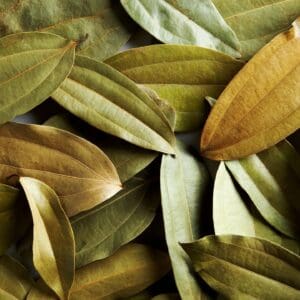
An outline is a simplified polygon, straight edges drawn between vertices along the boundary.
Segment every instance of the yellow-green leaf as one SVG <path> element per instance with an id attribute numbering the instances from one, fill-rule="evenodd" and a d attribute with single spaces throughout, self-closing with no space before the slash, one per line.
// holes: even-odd
<path id="1" fill-rule="evenodd" d="M 146 0 L 120 0 L 123 6 L 131 17 L 146 30 L 159 40 L 165 43 L 198 45 L 220 51 L 236 57 L 240 57 L 239 48 L 239 43 L 235 34 L 227 24 L 214 6 L 211 0 L 188 0 L 157 0 L 153 2 Z"/>
<path id="2" fill-rule="evenodd" d="M 0 299 L 7 300 L 17 300 L 15 299 L 21 300 L 25 299 L 29 291 L 34 284 L 34 282 L 31 278 L 28 271 L 24 268 L 21 264 L 11 257 L 7 256 L 1 256 L 0 259 Z"/>
<path id="3" fill-rule="evenodd" d="M 272 41 L 259 51 L 243 68 L 228 85 L 214 106 L 204 127 L 201 139 L 201 146 L 202 154 L 210 159 L 221 160 L 237 159 L 267 149 L 285 138 L 299 128 L 300 122 L 300 17 L 293 25 L 292 29 L 275 37 Z"/>
<path id="4" fill-rule="evenodd" d="M 69 74 L 73 65 L 76 42 L 67 40 L 59 36 L 49 33 L 29 32 L 10 35 L 0 39 L 0 124 L 4 123 L 11 120 L 16 116 L 27 112 L 48 98 L 59 86 Z"/>
<path id="5" fill-rule="evenodd" d="M 44 1 L 34 0 L 19 2 L 15 0 L 6 0 L 7 4 L 2 7 L 0 13 L 0 36 L 22 31 L 26 32 L 31 31 L 49 32 L 57 34 L 71 40 L 79 41 L 80 45 L 77 49 L 77 53 L 100 60 L 104 59 L 114 54 L 129 39 L 132 28 L 129 25 L 129 18 L 124 18 L 120 5 L 116 1 L 104 0 L 56 0 Z"/>
<path id="6" fill-rule="evenodd" d="M 97 61 L 83 57 L 77 56 L 73 69 L 70 75 L 52 96 L 57 102 L 71 112 L 91 125 L 107 133 L 114 135 L 134 144 L 144 148 L 167 153 L 173 153 L 174 135 L 166 118 L 157 105 L 147 94 L 137 87 L 135 83 L 111 67 Z"/>
<path id="7" fill-rule="evenodd" d="M 189 244 L 183 244 L 182 246 L 192 259 L 195 269 L 204 280 L 215 290 L 227 299 L 300 299 L 300 257 L 289 251 L 281 247 L 266 240 L 250 237 L 245 237 L 230 235 L 222 235 L 220 236 L 208 236 Z"/>
<path id="8" fill-rule="evenodd" d="M 194 46 L 168 45 L 153 45 L 129 50 L 116 55 L 106 60 L 106 63 L 117 69 L 137 83 L 142 84 L 149 88 L 153 89 L 161 98 L 169 103 L 176 111 L 176 120 L 175 131 L 187 131 L 199 128 L 204 122 L 208 113 L 208 108 L 205 102 L 205 96 L 218 97 L 227 84 L 244 64 L 224 54 L 211 50 Z"/>
<path id="9" fill-rule="evenodd" d="M 99 148 L 87 141 L 68 132 L 50 127 L 46 126 L 17 124 L 18 123 L 8 123 L 0 127 L 0 182 L 7 184 L 11 184 L 20 176 L 26 176 L 36 178 L 44 182 L 53 188 L 58 195 L 67 214 L 71 216 L 83 211 L 91 208 L 109 198 L 121 189 L 121 185 L 115 168 L 111 162 L 107 157 Z"/>
<path id="10" fill-rule="evenodd" d="M 300 226 L 299 222 L 300 210 L 299 196 L 300 198 L 300 155 L 288 142 L 284 141 L 277 145 L 256 155 L 252 155 L 243 159 L 234 161 L 227 161 L 226 164 L 228 168 L 241 187 L 245 190 L 258 210 L 265 220 L 278 230 L 286 235 L 295 239 L 300 240 Z"/>
<path id="11" fill-rule="evenodd" d="M 52 189 L 41 181 L 27 177 L 21 177 L 20 182 L 24 190 L 31 210 L 33 221 L 33 262 L 36 269 L 46 284 L 58 295 L 60 299 L 68 299 L 70 290 L 74 279 L 75 257 L 75 245 L 74 238 L 71 226 L 67 216 L 64 211 L 61 205 L 58 197 Z"/>
<path id="12" fill-rule="evenodd" d="M 94 262 L 76 270 L 74 285 L 71 291 L 70 300 L 97 299 L 121 299 L 135 295 L 157 281 L 170 270 L 170 265 L 168 256 L 162 252 L 140 244 L 128 244 L 113 255 L 105 259 Z M 45 289 L 37 287 L 31 290 L 27 300 L 43 299 L 53 299 L 52 295 L 47 293 Z"/>
<path id="13" fill-rule="evenodd" d="M 216 7 L 229 25 L 233 29 L 241 43 L 241 52 L 243 57 L 247 59 L 253 55 L 262 47 L 272 39 L 278 33 L 287 29 L 290 25 L 300 14 L 300 2 L 297 0 L 270 0 L 256 1 L 226 0 L 212 0 Z"/>

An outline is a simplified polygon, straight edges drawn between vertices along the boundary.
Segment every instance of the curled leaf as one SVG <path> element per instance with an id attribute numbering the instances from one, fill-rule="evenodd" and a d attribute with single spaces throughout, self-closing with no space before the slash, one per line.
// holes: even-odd
<path id="1" fill-rule="evenodd" d="M 227 160 L 240 158 L 263 150 L 277 143 L 298 129 L 300 125 L 300 69 L 299 65 L 300 61 L 299 51 L 300 53 L 299 21 L 295 21 L 290 31 L 278 35 L 267 45 L 258 52 L 244 67 L 229 84 L 219 98 L 212 110 L 204 127 L 201 139 L 201 148 L 203 156 L 217 160 Z"/>
<path id="2" fill-rule="evenodd" d="M 30 32 L 25 33 L 20 33 L 7 36 L 0 39 L 0 124 L 4 123 L 11 120 L 16 116 L 27 112 L 48 98 L 59 86 L 69 74 L 73 65 L 76 42 L 67 40 L 59 36 L 50 33 Z"/>
<path id="3" fill-rule="evenodd" d="M 20 182 L 24 190 L 31 210 L 33 221 L 33 262 L 36 269 L 46 284 L 58 295 L 60 299 L 68 299 L 70 289 L 73 283 L 74 277 L 75 253 L 75 244 L 72 229 L 69 221 L 60 203 L 59 199 L 55 193 L 50 187 L 38 180 L 27 177 L 21 177 Z"/>

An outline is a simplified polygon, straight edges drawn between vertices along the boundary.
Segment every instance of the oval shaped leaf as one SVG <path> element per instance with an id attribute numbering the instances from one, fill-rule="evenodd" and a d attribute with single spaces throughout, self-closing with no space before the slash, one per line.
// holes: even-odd
<path id="1" fill-rule="evenodd" d="M 99 148 L 87 141 L 68 132 L 50 127 L 46 126 L 17 124 L 18 123 L 8 123 L 0 127 L 0 181 L 7 184 L 19 176 L 24 176 L 33 177 L 41 180 L 53 188 L 58 195 L 66 212 L 70 216 L 75 215 L 81 211 L 89 209 L 109 198 L 121 189 L 119 179 L 113 164 Z"/>
<path id="2" fill-rule="evenodd" d="M 11 4 L 1 9 L 0 20 L 0 36 L 7 35 L 15 32 L 26 31 L 38 31 L 55 33 L 68 39 L 79 41 L 80 45 L 77 49 L 77 53 L 100 60 L 104 59 L 114 54 L 129 39 L 131 28 L 127 26 L 130 20 L 124 18 L 121 14 L 120 5 L 116 4 L 116 1 L 104 0 L 74 0 L 46 1 L 41 2 L 37 0 L 33 0 L 20 4 L 16 1 L 8 0 Z"/>
<path id="3" fill-rule="evenodd" d="M 129 50 L 118 54 L 106 60 L 106 63 L 117 69 L 137 83 L 145 85 L 155 91 L 162 99 L 167 101 L 176 111 L 176 121 L 175 130 L 180 132 L 196 129 L 201 126 L 204 122 L 208 113 L 208 108 L 205 102 L 205 96 L 218 97 L 227 84 L 244 64 L 224 54 L 212 50 L 194 46 L 172 45 L 153 45 Z"/>
<path id="4" fill-rule="evenodd" d="M 299 240 L 300 238 L 300 227 L 299 223 L 300 209 L 299 199 L 300 193 L 300 155 L 288 142 L 284 141 L 277 145 L 256 155 L 252 155 L 238 161 L 228 161 L 226 164 L 233 176 L 249 196 L 256 207 L 265 220 L 278 230 L 286 235 Z"/>
<path id="5" fill-rule="evenodd" d="M 300 50 L 299 19 L 290 31 L 280 34 L 261 50 L 251 59 L 230 83 L 221 95 L 212 110 L 204 127 L 201 140 L 202 155 L 217 160 L 227 160 L 240 158 L 263 150 L 277 143 L 298 129 L 300 125 L 300 58 L 299 54 Z"/>
<path id="6" fill-rule="evenodd" d="M 76 42 L 67 40 L 59 36 L 49 33 L 29 32 L 10 35 L 0 39 L 0 124 L 4 123 L 12 119 L 16 116 L 27 112 L 48 98 L 59 86 L 68 75 L 73 65 Z"/>
<path id="7" fill-rule="evenodd" d="M 148 149 L 169 153 L 173 153 L 174 135 L 166 118 L 160 110 L 156 103 L 130 80 L 116 70 L 105 64 L 83 57 L 78 56 L 75 61 L 75 65 L 70 75 L 52 96 L 57 102 L 71 112 L 91 125 L 103 131 L 121 138 L 129 142 Z"/>
<path id="8" fill-rule="evenodd" d="M 11 257 L 7 256 L 1 256 L 0 259 L 0 298 L 10 300 L 20 299 L 21 300 L 25 299 L 29 291 L 34 284 L 34 282 L 31 278 L 27 270 L 18 262 Z"/>
<path id="9" fill-rule="evenodd" d="M 217 235 L 233 234 L 236 235 L 250 236 L 264 238 L 276 243 L 294 252 L 299 255 L 300 253 L 300 245 L 298 242 L 288 238 L 286 236 L 275 230 L 264 221 L 251 202 L 251 200 L 246 197 L 241 195 L 236 188 L 232 179 L 223 162 L 219 166 L 217 173 L 214 186 L 213 201 L 213 217 L 215 233 Z"/>
<path id="10" fill-rule="evenodd" d="M 189 44 L 202 46 L 207 48 L 211 48 L 228 54 L 234 56 L 239 57 L 240 55 L 238 51 L 239 43 L 235 34 L 223 19 L 210 0 L 201 0 L 203 1 L 191 0 L 187 1 L 183 0 L 178 0 L 174 1 L 168 0 L 157 0 L 153 3 L 146 0 L 120 0 L 123 6 L 131 17 L 146 30 L 159 40 L 165 43 L 182 44 Z"/>
<path id="11" fill-rule="evenodd" d="M 41 181 L 27 177 L 21 177 L 20 182 L 24 190 L 31 210 L 33 221 L 33 262 L 36 269 L 46 284 L 58 295 L 60 299 L 68 299 L 70 289 L 73 283 L 74 278 L 75 254 L 75 244 L 72 229 L 69 221 L 61 205 L 58 197 L 52 189 Z"/>
<path id="12" fill-rule="evenodd" d="M 176 283 L 181 297 L 186 297 L 189 299 L 198 299 L 202 292 L 195 277 L 192 269 L 190 260 L 179 244 L 179 242 L 190 241 L 199 238 L 202 229 L 200 223 L 203 196 L 209 179 L 208 174 L 204 166 L 197 161 L 182 145 L 178 143 L 176 157 L 170 156 L 163 156 L 161 167 L 161 192 L 163 215 L 166 239 L 171 260 Z M 176 175 L 176 180 L 173 179 Z"/>
<path id="13" fill-rule="evenodd" d="M 234 299 L 298 299 L 300 296 L 300 257 L 281 247 L 266 240 L 254 238 L 237 236 L 208 236 L 193 243 L 182 245 L 191 258 L 196 270 L 203 279 L 216 291 L 227 298 Z"/>
<path id="14" fill-rule="evenodd" d="M 278 0 L 256 1 L 224 0 L 212 0 L 216 7 L 229 25 L 235 32 L 240 42 L 242 56 L 247 59 L 253 55 L 262 47 L 272 39 L 276 34 L 289 28 L 290 24 L 300 15 L 300 2 L 297 0 Z"/>
<path id="15" fill-rule="evenodd" d="M 88 212 L 82 214 L 72 220 L 72 226 L 74 233 L 76 244 L 76 266 L 79 267 L 87 264 L 99 259 L 102 259 L 110 255 L 123 245 L 131 241 L 142 233 L 151 223 L 154 218 L 160 200 L 159 193 L 153 184 L 154 180 L 153 175 L 149 173 L 145 172 L 134 177 L 125 184 L 123 190 L 105 203 Z"/>
<path id="16" fill-rule="evenodd" d="M 73 287 L 70 296 L 70 300 L 95 299 L 121 299 L 135 295 L 163 277 L 170 269 L 170 265 L 168 256 L 162 252 L 140 244 L 130 244 L 123 247 L 113 255 L 105 259 L 94 262 L 76 270 L 75 279 Z M 36 288 L 31 290 L 27 300 L 44 299 L 52 299 L 50 294 L 46 297 L 46 290 Z"/>

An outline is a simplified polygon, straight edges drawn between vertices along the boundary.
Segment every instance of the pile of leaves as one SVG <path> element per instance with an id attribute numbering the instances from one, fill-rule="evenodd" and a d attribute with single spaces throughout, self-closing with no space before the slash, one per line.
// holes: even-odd
<path id="1" fill-rule="evenodd" d="M 0 295 L 1 299 L 201 299 L 300 299 L 300 138 L 298 133 L 300 118 L 300 0 L 153 0 L 84 0 L 0 0 Z M 139 36 L 144 30 L 151 34 L 151 45 L 119 51 L 131 37 Z M 11 121 L 28 112 L 35 116 L 36 124 L 25 124 Z"/>

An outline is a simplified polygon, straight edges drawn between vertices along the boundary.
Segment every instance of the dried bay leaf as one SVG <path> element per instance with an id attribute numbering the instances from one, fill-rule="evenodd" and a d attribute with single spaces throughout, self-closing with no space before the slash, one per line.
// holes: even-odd
<path id="1" fill-rule="evenodd" d="M 203 199 L 209 180 L 209 176 L 204 166 L 186 150 L 184 146 L 178 143 L 176 157 L 164 155 L 162 160 L 161 169 L 161 190 L 162 204 L 164 223 L 167 244 L 177 287 L 182 298 L 191 299 L 197 299 L 205 297 L 199 286 L 191 265 L 191 261 L 179 244 L 179 242 L 186 242 L 194 240 L 200 237 L 202 228 L 200 224 L 201 212 L 203 204 Z"/>
<path id="2" fill-rule="evenodd" d="M 98 132 L 94 134 L 97 136 L 93 138 L 86 134 L 92 129 L 79 122 L 77 118 L 68 114 L 60 114 L 52 117 L 45 122 L 45 125 L 51 126 L 69 131 L 87 139 L 91 139 L 93 143 L 100 147 L 101 150 L 107 155 L 114 165 L 120 178 L 121 182 L 124 182 L 131 178 L 145 168 L 158 156 L 157 152 L 141 148 L 122 140 L 111 136 L 101 135 Z"/>
<path id="3" fill-rule="evenodd" d="M 134 81 L 154 90 L 161 98 L 169 103 L 176 111 L 176 123 L 175 130 L 180 132 L 187 131 L 199 128 L 204 122 L 208 113 L 208 108 L 205 102 L 205 96 L 218 97 L 227 84 L 244 64 L 226 55 L 212 50 L 194 46 L 172 45 L 153 45 L 129 50 L 116 55 L 106 60 L 106 63 L 117 69 Z"/>
<path id="4" fill-rule="evenodd" d="M 140 244 L 128 244 L 113 255 L 103 260 L 96 261 L 76 270 L 75 279 L 73 287 L 70 296 L 70 300 L 95 299 L 120 299 L 132 296 L 143 290 L 158 280 L 170 270 L 169 256 L 162 252 Z M 36 288 L 31 290 L 27 300 L 43 299 L 53 299 L 52 295 L 47 296 L 41 289 Z"/>
<path id="5" fill-rule="evenodd" d="M 235 77 L 225 89 L 214 106 L 204 127 L 201 139 L 201 148 L 203 156 L 217 160 L 224 160 L 237 159 L 264 150 L 277 143 L 298 129 L 300 125 L 300 55 L 300 39 L 299 35 L 300 25 L 300 18 L 293 23 L 293 28 L 289 31 L 278 35 L 254 56 Z"/>
<path id="6" fill-rule="evenodd" d="M 233 29 L 241 43 L 241 53 L 244 58 L 249 58 L 257 52 L 262 47 L 272 39 L 276 34 L 289 28 L 290 24 L 300 15 L 300 2 L 297 0 L 275 0 L 253 1 L 227 0 L 212 0 L 216 7 L 229 25 Z"/>
<path id="7" fill-rule="evenodd" d="M 236 36 L 232 29 L 228 26 L 215 7 L 211 0 L 201 0 L 203 1 L 191 0 L 187 1 L 183 0 L 156 0 L 154 4 L 146 0 L 121 0 L 122 5 L 133 19 L 146 30 L 159 40 L 165 43 L 198 45 L 220 51 L 236 57 L 241 56 L 238 50 L 240 45 Z"/>
<path id="8" fill-rule="evenodd" d="M 58 195 L 66 212 L 70 216 L 91 208 L 109 198 L 121 189 L 119 179 L 114 166 L 104 153 L 97 147 L 89 142 L 68 132 L 50 127 L 37 125 L 28 125 L 13 123 L 8 123 L 0 127 L 0 182 L 8 184 L 15 178 L 19 176 L 24 176 L 36 178 L 44 182 L 53 188 Z"/>
<path id="9" fill-rule="evenodd" d="M 15 0 L 8 0 L 8 4 L 3 7 L 0 12 L 0 36 L 22 31 L 30 31 L 51 32 L 62 36 L 67 39 L 79 41 L 80 45 L 77 49 L 77 53 L 100 60 L 102 60 L 118 51 L 120 47 L 126 43 L 130 36 L 131 27 L 127 26 L 129 20 L 123 18 L 120 6 L 116 1 L 104 0 L 88 0 L 84 1 L 78 0 L 58 0 L 45 1 L 33 0 L 20 2 Z"/>
<path id="10" fill-rule="evenodd" d="M 300 257 L 281 247 L 266 240 L 250 237 L 245 237 L 230 235 L 223 235 L 219 236 L 208 236 L 192 243 L 182 245 L 191 258 L 196 270 L 203 279 L 215 290 L 223 296 L 229 299 L 298 299 L 300 296 Z"/>
<path id="11" fill-rule="evenodd" d="M 299 255 L 300 253 L 300 244 L 275 230 L 270 226 L 268 226 L 248 199 L 241 195 L 236 188 L 232 179 L 223 162 L 221 162 L 217 172 L 214 188 L 213 207 L 213 215 L 215 234 L 220 235 L 229 234 L 258 237 L 266 239 L 285 247 Z"/>
<path id="12" fill-rule="evenodd" d="M 105 258 L 115 252 L 117 249 L 131 241 L 138 236 L 150 225 L 154 218 L 160 201 L 159 191 L 155 185 L 156 181 L 151 171 L 146 170 L 125 183 L 123 190 L 112 198 L 101 205 L 72 219 L 71 223 L 74 233 L 76 244 L 76 266 L 80 267 L 96 260 Z"/>
<path id="13" fill-rule="evenodd" d="M 155 102 L 144 92 L 135 85 L 134 82 L 111 67 L 107 65 L 88 58 L 77 56 L 73 69 L 70 75 L 58 89 L 51 96 L 62 106 L 78 117 L 82 119 L 91 125 L 107 133 L 111 134 L 143 148 L 168 153 L 174 153 L 173 145 L 175 138 L 170 126 L 167 120 Z"/>
<path id="14" fill-rule="evenodd" d="M 26 32 L 7 36 L 0 39 L 0 124 L 4 123 L 11 120 L 16 116 L 27 112 L 48 98 L 59 86 L 69 74 L 73 65 L 76 42 L 67 40 L 59 36 L 50 33 Z"/>
<path id="15" fill-rule="evenodd" d="M 277 145 L 256 155 L 252 155 L 244 159 L 233 161 L 227 161 L 226 165 L 236 180 L 249 196 L 255 206 L 267 222 L 286 235 L 295 239 L 300 240 L 300 227 L 299 223 L 300 209 L 299 199 L 300 191 L 300 155 L 286 140 Z"/>
<path id="16" fill-rule="evenodd" d="M 14 300 L 16 299 L 21 300 L 25 299 L 29 291 L 34 284 L 34 281 L 31 279 L 29 274 L 25 268 L 21 264 L 11 257 L 7 256 L 1 256 L 0 259 L 0 298 L 4 300 Z"/>
<path id="17" fill-rule="evenodd" d="M 35 179 L 27 177 L 20 177 L 20 183 L 24 190 L 31 210 L 33 221 L 33 262 L 36 269 L 46 284 L 58 295 L 60 299 L 68 299 L 70 290 L 72 286 L 74 278 L 75 262 L 75 246 L 74 237 L 70 222 L 61 205 L 58 197 L 52 189 L 44 183 Z"/>

